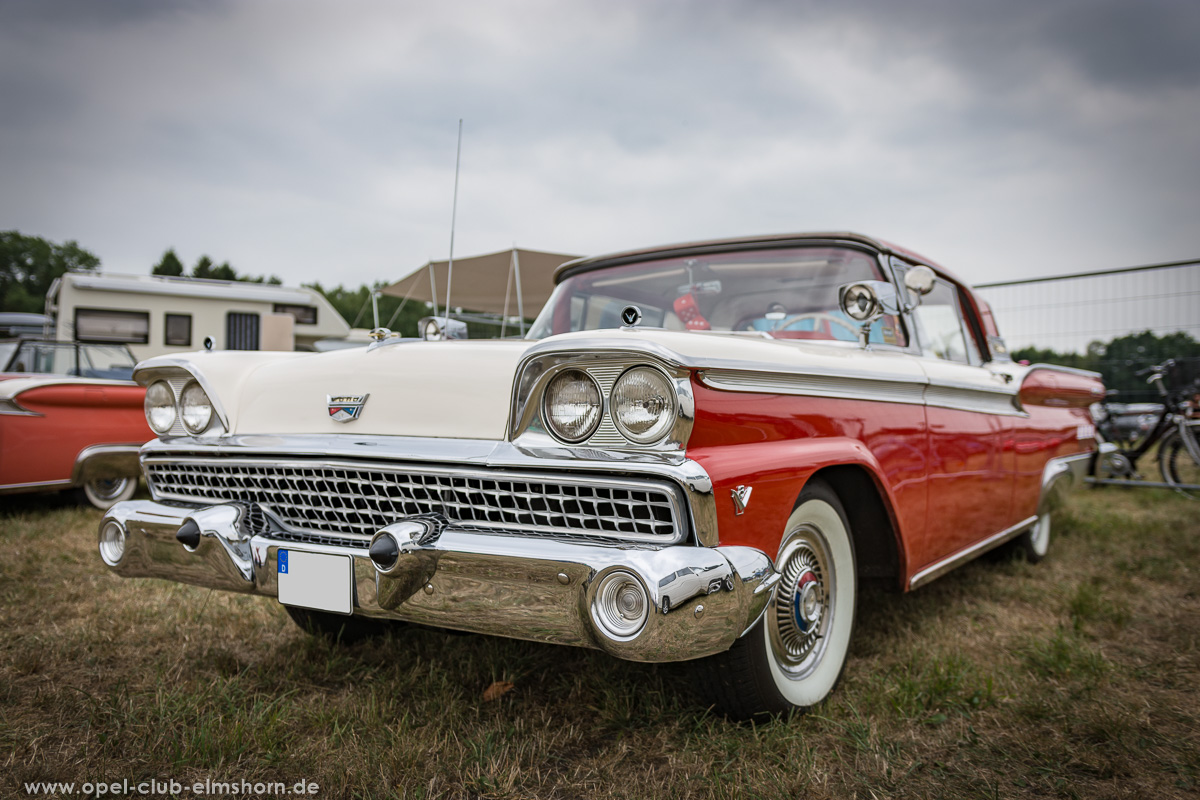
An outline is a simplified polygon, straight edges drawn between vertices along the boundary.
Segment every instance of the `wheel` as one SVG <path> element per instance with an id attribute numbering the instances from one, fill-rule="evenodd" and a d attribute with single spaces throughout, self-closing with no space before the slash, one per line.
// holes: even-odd
<path id="1" fill-rule="evenodd" d="M 1164 482 L 1179 486 L 1200 486 L 1200 465 L 1192 456 L 1178 428 L 1168 432 L 1161 441 L 1158 453 L 1159 466 Z M 1194 437 L 1200 435 L 1200 425 L 1189 423 L 1188 433 Z M 1192 497 L 1200 497 L 1200 489 L 1176 489 Z"/>
<path id="2" fill-rule="evenodd" d="M 130 499 L 137 490 L 138 482 L 136 477 L 126 476 L 118 478 L 95 479 L 84 484 L 79 491 L 79 498 L 81 502 L 85 501 L 95 507 L 102 510 L 107 509 L 116 503 Z"/>
<path id="3" fill-rule="evenodd" d="M 294 622 L 303 630 L 311 635 L 321 637 L 335 643 L 348 644 L 380 636 L 403 625 L 399 622 L 371 619 L 358 616 L 349 616 L 290 606 L 285 606 L 286 611 Z"/>
<path id="4" fill-rule="evenodd" d="M 819 480 L 805 486 L 787 523 L 775 566 L 782 576 L 761 620 L 726 652 L 695 662 L 699 689 L 710 704 L 731 718 L 744 719 L 806 709 L 823 701 L 834 689 L 844 669 L 854 623 L 857 586 L 854 546 L 842 504 L 835 493 Z"/>
<path id="5" fill-rule="evenodd" d="M 1033 526 L 1014 540 L 1015 549 L 1021 552 L 1030 563 L 1038 563 L 1045 557 L 1048 551 L 1051 537 L 1051 516 L 1049 512 L 1042 512 Z"/>

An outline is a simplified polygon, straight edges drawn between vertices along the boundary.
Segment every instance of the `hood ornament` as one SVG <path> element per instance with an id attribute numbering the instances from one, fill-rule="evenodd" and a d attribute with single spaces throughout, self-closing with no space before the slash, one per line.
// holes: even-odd
<path id="1" fill-rule="evenodd" d="M 358 418 L 370 394 L 365 394 L 360 396 L 327 396 L 327 406 L 330 419 L 337 422 L 349 422 Z"/>

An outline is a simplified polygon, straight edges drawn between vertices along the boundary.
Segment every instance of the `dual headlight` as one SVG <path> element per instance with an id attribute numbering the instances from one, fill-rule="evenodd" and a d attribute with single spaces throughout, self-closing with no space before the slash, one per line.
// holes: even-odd
<path id="1" fill-rule="evenodd" d="M 144 404 L 147 421 L 154 432 L 161 435 L 169 432 L 178 418 L 185 430 L 193 435 L 203 433 L 211 424 L 214 412 L 212 402 L 197 381 L 193 380 L 185 385 L 177 400 L 171 386 L 165 380 L 159 380 L 149 386 L 146 393 Z"/>
<path id="2" fill-rule="evenodd" d="M 660 371 L 651 367 L 640 366 L 626 370 L 614 384 L 609 397 L 609 412 L 617 430 L 630 441 L 639 444 L 652 444 L 663 438 L 672 428 L 676 419 L 677 399 L 671 381 Z M 561 372 L 549 382 L 543 395 L 542 416 L 549 431 L 557 438 L 568 443 L 578 443 L 592 436 L 600 426 L 604 413 L 604 402 L 599 385 L 591 375 L 581 369 L 568 369 Z"/>

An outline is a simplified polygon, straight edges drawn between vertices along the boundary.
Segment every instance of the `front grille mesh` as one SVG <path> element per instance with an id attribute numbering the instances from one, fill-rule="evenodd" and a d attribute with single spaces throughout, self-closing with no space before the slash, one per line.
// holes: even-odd
<path id="1" fill-rule="evenodd" d="M 368 538 L 384 526 L 402 517 L 431 512 L 444 514 L 454 526 L 488 532 L 670 543 L 680 540 L 683 529 L 679 504 L 671 487 L 650 481 L 618 480 L 496 472 L 478 472 L 345 462 L 318 462 L 238 459 L 168 460 L 148 459 L 143 463 L 147 480 L 155 497 L 193 502 L 242 502 L 260 506 L 291 529 L 319 534 L 348 534 Z M 251 528 L 267 525 L 265 515 L 251 514 Z"/>

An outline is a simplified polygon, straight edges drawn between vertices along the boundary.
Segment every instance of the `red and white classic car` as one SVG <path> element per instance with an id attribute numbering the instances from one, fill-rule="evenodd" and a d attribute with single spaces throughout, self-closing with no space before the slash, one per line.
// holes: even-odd
<path id="1" fill-rule="evenodd" d="M 988 308 L 949 273 L 908 251 L 859 234 L 831 233 L 748 238 L 654 248 L 570 262 L 556 271 L 557 288 L 525 341 L 398 341 L 382 330 L 368 349 L 321 354 L 205 353 L 143 361 L 134 377 L 147 387 L 147 418 L 160 437 L 143 448 L 140 460 L 154 500 L 119 503 L 102 520 L 98 541 L 103 561 L 121 576 L 154 576 L 276 598 L 309 630 L 350 634 L 372 621 L 389 620 L 594 648 L 631 661 L 691 661 L 714 706 L 737 717 L 809 707 L 830 694 L 846 662 L 859 585 L 868 579 L 909 591 L 1006 542 L 1036 561 L 1047 553 L 1055 498 L 1085 473 L 1097 447 L 1087 407 L 1104 394 L 1096 374 L 1010 361 Z"/>
<path id="2" fill-rule="evenodd" d="M 19 493 L 76 490 L 82 499 L 101 509 L 132 497 L 138 486 L 138 451 L 151 436 L 143 411 L 145 388 L 128 381 L 97 379 L 56 375 L 0 375 L 0 495 Z"/>

